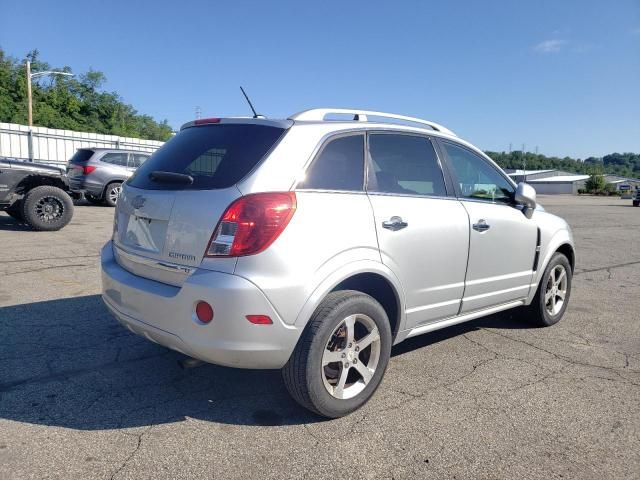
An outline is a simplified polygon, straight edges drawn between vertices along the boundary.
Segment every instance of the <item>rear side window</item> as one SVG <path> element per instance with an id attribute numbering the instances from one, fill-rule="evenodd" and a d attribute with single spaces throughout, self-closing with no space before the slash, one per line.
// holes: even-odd
<path id="1" fill-rule="evenodd" d="M 364 135 L 358 134 L 338 138 L 327 143 L 307 171 L 304 180 L 297 185 L 299 189 L 313 189 L 347 191 L 363 191 L 364 181 Z"/>
<path id="2" fill-rule="evenodd" d="M 156 190 L 197 189 L 219 189 L 231 187 L 247 175 L 282 136 L 284 129 L 270 126 L 242 124 L 219 124 L 186 128 L 166 143 L 138 168 L 128 182 L 133 187 Z M 194 180 L 192 184 L 159 183 L 151 180 L 149 176 L 153 171 L 159 171 L 190 175 Z"/>
<path id="3" fill-rule="evenodd" d="M 149 157 L 149 155 L 137 154 L 131 154 L 130 162 L 129 166 L 135 168 L 137 168 L 141 166 Z"/>
<path id="4" fill-rule="evenodd" d="M 83 149 L 79 149 L 75 153 L 70 160 L 70 164 L 83 164 L 87 162 L 95 152 L 93 150 Z"/>
<path id="5" fill-rule="evenodd" d="M 446 196 L 446 192 L 443 174 L 437 159 L 433 145 L 428 138 L 419 136 L 390 134 L 371 134 L 369 138 L 369 148 L 372 163 L 368 177 L 368 190 L 373 192 L 407 194 L 412 195 L 423 195 Z"/>
<path id="6" fill-rule="evenodd" d="M 128 166 L 128 153 L 107 153 L 101 157 L 100 161 L 111 164 L 125 167 Z"/>

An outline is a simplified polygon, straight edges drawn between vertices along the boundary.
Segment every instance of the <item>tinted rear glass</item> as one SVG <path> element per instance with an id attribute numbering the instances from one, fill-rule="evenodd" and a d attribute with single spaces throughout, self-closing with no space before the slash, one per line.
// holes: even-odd
<path id="1" fill-rule="evenodd" d="M 302 189 L 313 189 L 347 191 L 362 191 L 364 180 L 364 135 L 352 135 L 333 140 L 324 147 L 318 158 L 316 158 L 309 169 L 303 182 L 297 186 Z"/>
<path id="2" fill-rule="evenodd" d="M 94 153 L 94 151 L 85 149 L 80 149 L 76 151 L 76 152 L 70 160 L 71 165 L 72 164 L 82 164 L 87 162 L 91 157 Z"/>
<path id="3" fill-rule="evenodd" d="M 186 128 L 156 151 L 136 172 L 128 182 L 131 186 L 146 189 L 164 189 L 168 190 L 187 189 L 216 189 L 227 188 L 239 182 L 265 155 L 283 134 L 284 129 L 270 126 L 239 124 L 220 124 Z M 194 180 L 193 184 L 160 183 L 150 180 L 149 175 L 155 171 L 162 171 L 190 175 Z"/>

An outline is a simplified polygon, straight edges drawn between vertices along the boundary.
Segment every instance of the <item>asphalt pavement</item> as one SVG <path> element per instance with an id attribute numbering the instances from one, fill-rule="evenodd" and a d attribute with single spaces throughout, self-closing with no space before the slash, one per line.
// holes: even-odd
<path id="1" fill-rule="evenodd" d="M 237 370 L 210 365 L 184 370 L 177 365 L 182 356 L 131 334 L 110 316 L 99 297 L 99 248 L 111 236 L 113 208 L 78 205 L 72 222 L 60 232 L 32 232 L 0 212 L 0 479 L 23 479 L 306 478 L 605 479 L 640 478 L 640 208 L 617 198 L 550 196 L 539 198 L 548 210 L 566 218 L 572 226 L 577 246 L 577 265 L 569 309 L 560 324 L 547 329 L 531 328 L 516 310 L 411 339 L 394 348 L 387 374 L 376 395 L 364 408 L 343 419 L 327 421 L 306 412 L 290 399 L 277 372 Z"/>

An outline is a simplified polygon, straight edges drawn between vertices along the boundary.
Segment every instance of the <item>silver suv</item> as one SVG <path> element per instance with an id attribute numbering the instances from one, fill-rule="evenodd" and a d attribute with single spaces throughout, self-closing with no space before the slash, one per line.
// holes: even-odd
<path id="1" fill-rule="evenodd" d="M 345 416 L 365 403 L 379 386 L 388 363 L 392 345 L 411 337 L 515 307 L 540 326 L 554 325 L 567 309 L 575 260 L 572 234 L 566 222 L 536 206 L 535 191 L 527 184 L 516 185 L 485 154 L 440 125 L 425 120 L 378 112 L 318 109 L 298 113 L 285 120 L 234 118 L 201 119 L 184 125 L 179 134 L 158 150 L 124 185 L 117 207 L 112 238 L 101 252 L 103 299 L 116 318 L 132 331 L 162 345 L 203 361 L 239 368 L 280 369 L 289 392 L 303 406 L 325 417 Z"/>
<path id="2" fill-rule="evenodd" d="M 67 169 L 71 191 L 78 193 L 84 193 L 85 198 L 90 202 L 96 204 L 105 204 L 109 206 L 115 206 L 121 190 L 122 183 L 130 177 L 136 169 L 146 161 L 151 154 L 147 152 L 130 151 L 118 149 L 90 148 L 80 148 L 70 160 Z"/>

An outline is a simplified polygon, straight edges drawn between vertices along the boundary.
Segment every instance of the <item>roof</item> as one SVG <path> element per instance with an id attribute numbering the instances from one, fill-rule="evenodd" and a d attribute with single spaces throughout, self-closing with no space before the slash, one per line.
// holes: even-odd
<path id="1" fill-rule="evenodd" d="M 196 126 L 208 124 L 244 123 L 254 123 L 270 125 L 288 129 L 294 122 L 300 124 L 316 124 L 349 125 L 349 127 L 359 124 L 364 127 L 375 125 L 406 127 L 422 130 L 427 130 L 451 137 L 457 137 L 454 132 L 439 124 L 428 120 L 391 113 L 365 110 L 333 108 L 318 108 L 303 111 L 292 115 L 286 119 L 268 119 L 262 116 L 248 117 L 216 117 L 199 119 L 183 124 L 180 130 Z M 340 118 L 328 118 L 337 116 Z"/>
<path id="2" fill-rule="evenodd" d="M 350 117 L 349 121 L 358 122 L 389 123 L 395 123 L 394 121 L 406 122 L 429 127 L 429 129 L 451 136 L 456 136 L 454 132 L 443 126 L 432 121 L 414 117 L 385 112 L 354 109 L 332 108 L 317 108 L 299 112 L 289 117 L 290 120 L 299 121 L 321 122 L 332 121 L 326 118 L 332 115 L 341 115 Z M 370 120 L 370 117 L 378 118 L 381 120 Z"/>
<path id="3" fill-rule="evenodd" d="M 149 154 L 153 152 L 151 152 L 138 149 L 123 148 L 107 147 L 100 147 L 89 146 L 85 147 L 80 147 L 76 150 L 92 150 L 97 152 L 108 151 L 118 152 L 133 153 Z M 156 146 L 150 145 L 149 148 L 153 148 Z"/>
<path id="4" fill-rule="evenodd" d="M 621 183 L 633 182 L 637 182 L 637 180 L 633 179 L 627 178 L 616 180 L 607 180 L 605 176 L 605 181 L 608 183 L 616 184 Z"/>
<path id="5" fill-rule="evenodd" d="M 517 170 L 507 173 L 507 175 L 512 176 L 512 175 L 517 176 L 521 176 L 525 175 L 546 173 L 555 171 L 554 169 L 540 170 L 527 170 L 517 169 Z"/>
<path id="6" fill-rule="evenodd" d="M 576 174 L 578 175 L 566 175 L 554 176 L 532 179 L 528 180 L 528 183 L 568 183 L 585 180 L 589 178 L 589 175 L 582 175 Z"/>
<path id="7" fill-rule="evenodd" d="M 631 182 L 640 182 L 640 179 L 630 177 L 626 177 L 618 175 L 612 174 L 604 174 L 605 180 L 609 183 Z"/>

